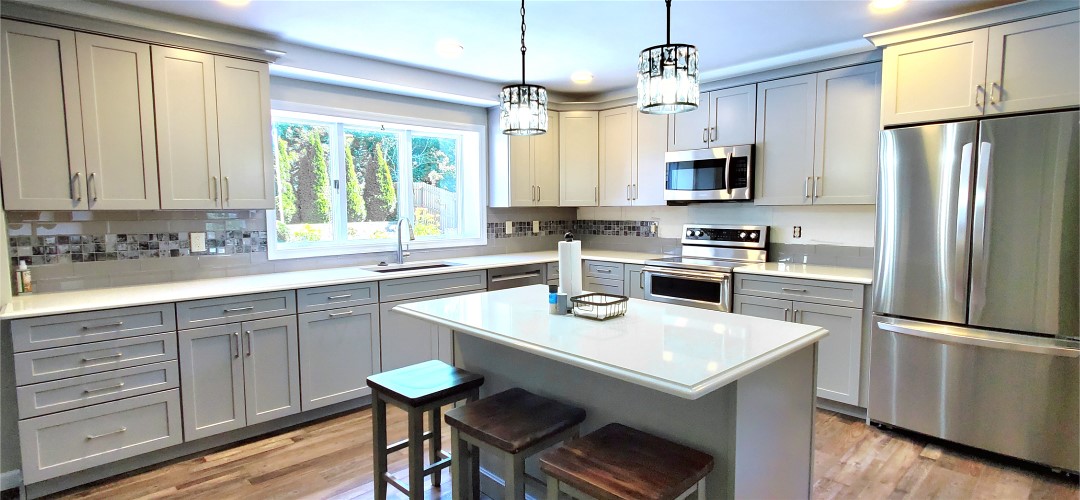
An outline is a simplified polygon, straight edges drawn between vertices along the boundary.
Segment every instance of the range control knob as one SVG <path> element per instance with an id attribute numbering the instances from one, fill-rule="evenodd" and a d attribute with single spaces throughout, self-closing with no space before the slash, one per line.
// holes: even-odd
<path id="1" fill-rule="evenodd" d="M 750 237 L 752 240 L 756 240 L 758 235 L 756 232 L 752 232 L 750 233 Z"/>
<path id="2" fill-rule="evenodd" d="M 705 235 L 704 231 L 700 230 L 698 230 L 695 232 L 695 236 L 699 237 L 703 237 Z"/>
<path id="3" fill-rule="evenodd" d="M 741 239 L 745 239 L 747 235 L 747 233 L 745 232 L 740 232 L 739 234 L 739 238 Z"/>
<path id="4" fill-rule="evenodd" d="M 689 237 L 695 236 L 694 235 L 694 231 L 689 229 L 686 232 L 686 236 Z"/>

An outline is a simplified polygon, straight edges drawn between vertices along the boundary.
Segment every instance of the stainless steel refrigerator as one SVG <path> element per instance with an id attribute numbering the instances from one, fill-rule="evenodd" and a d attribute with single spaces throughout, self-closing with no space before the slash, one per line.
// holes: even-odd
<path id="1" fill-rule="evenodd" d="M 1080 112 L 1070 111 L 891 129 L 882 132 L 878 206 L 868 415 L 874 421 L 1070 471 L 1080 470 L 1080 341 L 1080 183 Z"/>

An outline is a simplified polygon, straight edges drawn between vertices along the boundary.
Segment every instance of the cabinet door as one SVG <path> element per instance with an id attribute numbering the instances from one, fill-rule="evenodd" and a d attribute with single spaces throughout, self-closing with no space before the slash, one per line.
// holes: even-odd
<path id="1" fill-rule="evenodd" d="M 241 325 L 244 351 L 243 362 L 247 424 L 250 425 L 301 412 L 299 359 L 298 352 L 297 321 L 295 316 L 286 316 L 245 322 Z"/>
<path id="2" fill-rule="evenodd" d="M 509 172 L 510 206 L 515 207 L 536 205 L 536 193 L 533 178 L 532 152 L 533 142 L 530 136 L 508 136 L 509 150 Z"/>
<path id="3" fill-rule="evenodd" d="M 708 93 L 711 108 L 710 141 L 710 147 L 717 147 L 749 144 L 753 144 L 755 140 L 755 122 L 757 99 L 757 86 L 752 84 L 743 86 L 714 91 Z"/>
<path id="4" fill-rule="evenodd" d="M 560 206 L 598 206 L 598 187 L 599 171 L 598 167 L 599 115 L 597 111 L 567 111 L 560 114 L 560 138 L 559 142 L 560 152 Z"/>
<path id="5" fill-rule="evenodd" d="M 250 209 L 269 209 L 274 207 L 274 175 L 270 110 L 269 79 L 268 64 L 217 56 L 215 60 L 215 77 L 217 100 L 218 141 L 223 208 Z"/>
<path id="6" fill-rule="evenodd" d="M 698 108 L 692 111 L 668 115 L 668 136 L 667 151 L 679 151 L 708 148 L 710 136 L 710 104 L 708 94 L 702 94 Z"/>
<path id="7" fill-rule="evenodd" d="M 366 384 L 366 378 L 378 371 L 378 336 L 379 320 L 378 305 L 371 305 L 308 313 L 299 315 L 299 336 L 302 409 L 306 411 L 370 394 L 370 390 Z"/>
<path id="8" fill-rule="evenodd" d="M 244 364 L 241 358 L 240 333 L 241 324 L 236 323 L 188 330 L 182 330 L 178 333 L 179 345 L 178 355 L 180 364 L 184 438 L 189 441 L 240 428 L 246 425 L 244 390 Z"/>
<path id="9" fill-rule="evenodd" d="M 166 209 L 212 209 L 221 207 L 217 106 L 214 56 L 192 51 L 154 46 L 151 49 L 161 197 L 161 208 Z"/>
<path id="10" fill-rule="evenodd" d="M 634 115 L 636 111 L 632 105 L 599 112 L 599 206 L 627 206 L 631 204 L 633 182 L 632 178 L 634 157 L 636 152 L 634 141 Z"/>
<path id="11" fill-rule="evenodd" d="M 817 82 L 814 198 L 813 204 L 875 204 L 880 114 L 880 64 L 868 64 L 819 73 Z"/>
<path id="12" fill-rule="evenodd" d="M 631 298 L 644 299 L 644 286 L 642 276 L 642 266 L 627 264 L 624 269 L 624 293 Z"/>
<path id="13" fill-rule="evenodd" d="M 811 74 L 758 84 L 756 163 L 756 182 L 755 205 L 799 205 L 812 203 L 811 195 L 814 160 L 816 89 L 817 75 Z"/>
<path id="14" fill-rule="evenodd" d="M 862 309 L 839 307 L 800 302 L 792 302 L 795 319 L 798 323 L 822 327 L 829 331 L 828 335 L 821 340 L 818 345 L 817 382 L 817 396 L 856 406 L 859 404 L 859 382 L 861 361 L 862 325 Z"/>
<path id="15" fill-rule="evenodd" d="M 883 53 L 882 125 L 889 125 L 942 120 L 979 116 L 983 114 L 982 105 L 986 96 L 983 90 L 986 73 L 987 43 L 988 30 L 981 29 L 886 47 Z"/>
<path id="16" fill-rule="evenodd" d="M 989 93 L 987 114 L 1005 113 L 1080 105 L 1080 46 L 1080 21 L 1077 10 L 990 27 L 986 83 Z"/>
<path id="17" fill-rule="evenodd" d="M 559 112 L 549 111 L 548 131 L 544 134 L 532 137 L 533 183 L 537 188 L 536 206 L 559 206 L 559 184 L 560 180 L 559 151 Z"/>
<path id="18" fill-rule="evenodd" d="M 792 302 L 785 300 L 766 298 L 739 294 L 735 294 L 733 300 L 732 313 L 782 321 L 787 321 L 791 316 Z"/>
<path id="19" fill-rule="evenodd" d="M 393 307 L 410 301 L 380 303 L 380 325 L 381 371 L 388 371 L 422 362 L 441 358 L 437 325 L 393 311 Z"/>
<path id="20" fill-rule="evenodd" d="M 633 182 L 633 206 L 661 206 L 666 205 L 664 194 L 666 179 L 666 166 L 665 162 L 667 117 L 663 115 L 657 115 L 638 113 L 635 108 L 633 112 L 636 120 L 636 152 Z"/>
<path id="21" fill-rule="evenodd" d="M 150 46 L 147 44 L 83 33 L 76 33 L 79 73 L 79 82 L 84 124 L 88 200 L 90 209 L 145 210 L 160 208 L 156 142 L 154 135 L 154 115 L 152 91 Z"/>
<path id="22" fill-rule="evenodd" d="M 3 39 L 0 49 L 0 67 L 3 83 L 0 87 L 0 137 L 0 158 L 5 210 L 85 210 L 88 206 L 85 194 L 85 166 L 81 108 L 79 92 L 75 35 L 72 31 L 18 22 L 5 19 L 0 27 Z"/>

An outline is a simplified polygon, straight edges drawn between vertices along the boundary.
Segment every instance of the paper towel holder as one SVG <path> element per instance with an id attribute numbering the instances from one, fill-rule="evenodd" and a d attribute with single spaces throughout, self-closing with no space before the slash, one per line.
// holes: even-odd
<path id="1" fill-rule="evenodd" d="M 569 231 L 564 234 L 564 241 L 569 242 L 573 241 L 574 236 L 572 232 Z"/>

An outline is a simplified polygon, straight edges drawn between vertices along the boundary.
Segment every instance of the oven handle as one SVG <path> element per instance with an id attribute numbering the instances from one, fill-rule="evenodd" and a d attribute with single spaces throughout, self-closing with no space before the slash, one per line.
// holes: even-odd
<path id="1" fill-rule="evenodd" d="M 698 273 L 690 273 L 665 269 L 645 267 L 642 272 L 643 274 L 647 273 L 651 276 L 689 279 L 697 281 L 706 281 L 720 283 L 726 282 L 729 278 L 729 275 L 725 273 L 712 273 L 708 272 Z"/>

